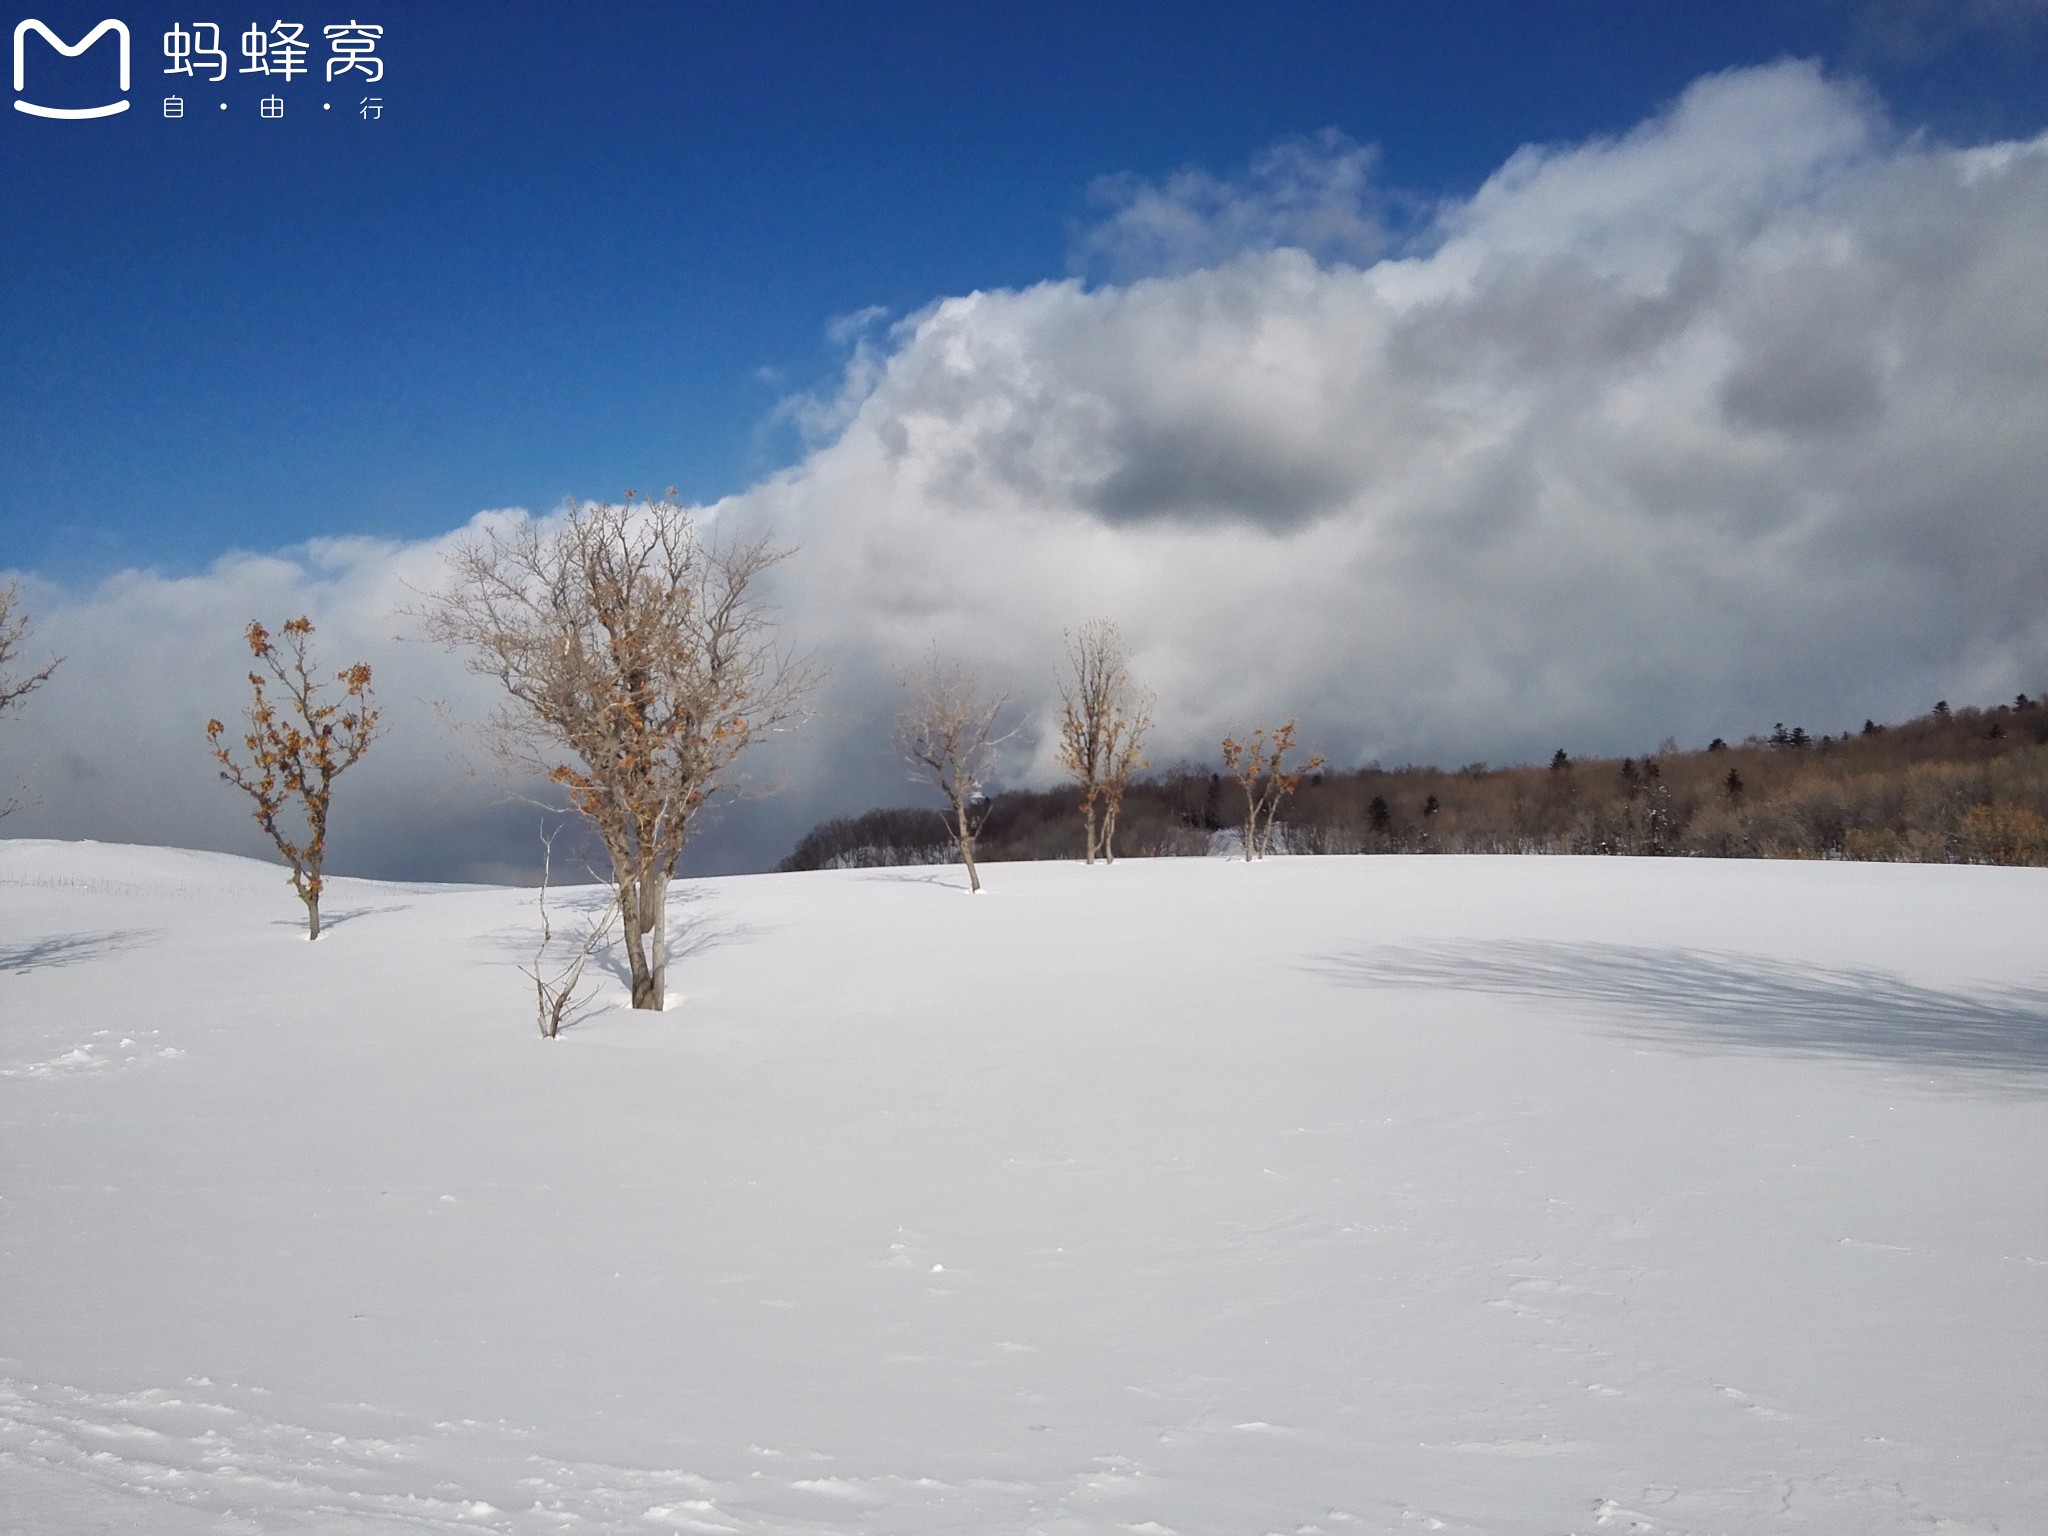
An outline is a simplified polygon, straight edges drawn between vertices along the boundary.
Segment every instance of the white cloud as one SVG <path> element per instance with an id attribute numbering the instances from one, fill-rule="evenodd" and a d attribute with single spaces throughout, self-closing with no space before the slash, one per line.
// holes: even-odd
<path id="1" fill-rule="evenodd" d="M 338 786 L 331 853 L 337 870 L 486 877 L 526 863 L 525 846 L 507 843 L 508 825 L 530 838 L 531 815 L 506 805 L 458 760 L 466 745 L 441 727 L 436 704 L 476 705 L 479 690 L 452 658 L 407 638 L 413 627 L 402 613 L 438 576 L 442 540 L 408 544 L 343 538 L 269 554 L 232 553 L 191 577 L 129 570 L 79 594 L 32 582 L 23 589 L 38 645 L 65 658 L 56 678 L 26 706 L 1 743 L 0 774 L 28 785 L 29 802 L 6 823 L 7 835 L 52 835 L 214 847 L 261 856 L 271 852 L 239 792 L 219 782 L 203 733 L 209 716 L 235 726 L 248 701 L 251 658 L 241 637 L 253 618 L 272 627 L 300 613 L 314 618 L 313 655 L 328 673 L 358 660 L 369 661 L 389 732 Z"/>
<path id="2" fill-rule="evenodd" d="M 1073 282 L 947 300 L 907 329 L 838 441 L 748 500 L 803 532 L 798 607 L 849 677 L 874 678 L 935 634 L 1042 699 L 1059 627 L 1101 612 L 1120 619 L 1162 694 L 1163 752 L 1208 755 L 1222 730 L 1299 711 L 1338 758 L 1493 757 L 1739 733 L 1787 717 L 1828 729 L 1958 695 L 2039 687 L 2048 652 L 2036 595 L 2048 570 L 2048 305 L 2048 149 L 2041 143 L 1959 153 L 1893 137 L 1865 97 L 1791 64 L 1704 79 L 1668 112 L 1618 140 L 1520 153 L 1468 201 L 1444 211 L 1430 252 L 1357 270 L 1284 249 L 1235 255 L 1201 270 L 1090 290 Z"/>
<path id="3" fill-rule="evenodd" d="M 1256 157 L 1243 178 L 1227 182 L 1198 167 L 1185 167 L 1155 185 L 1127 173 L 1099 178 L 1089 188 L 1089 200 L 1106 215 L 1076 239 L 1071 259 L 1076 269 L 1121 280 L 1194 271 L 1245 253 L 1294 247 L 1323 260 L 1363 264 L 1380 256 L 1389 243 L 1384 214 L 1387 195 L 1376 183 L 1377 152 L 1330 128 L 1312 138 L 1283 141 Z"/>
<path id="4" fill-rule="evenodd" d="M 763 520 L 804 545 L 780 591 L 792 627 L 836 668 L 826 716 L 787 767 L 793 794 L 727 824 L 721 862 L 773 859 L 815 815 L 911 796 L 885 751 L 892 672 L 935 640 L 999 676 L 1042 723 L 1060 628 L 1100 614 L 1120 621 L 1161 701 L 1157 759 L 1211 755 L 1222 732 L 1300 714 L 1310 741 L 1339 761 L 1507 759 L 1739 734 L 1783 718 L 1819 730 L 2048 682 L 2048 304 L 2048 141 L 1953 150 L 1893 135 L 1867 98 L 1790 64 L 1703 79 L 1664 115 L 1615 140 L 1521 152 L 1471 198 L 1441 211 L 1426 249 L 1371 265 L 1319 261 L 1288 239 L 1242 234 L 1290 228 L 1292 191 L 1261 214 L 1256 186 L 1179 197 L 1182 209 L 1223 209 L 1200 266 L 1093 288 L 1074 280 L 943 300 L 857 351 L 824 439 L 798 465 L 720 506 L 719 515 Z M 214 841 L 235 807 L 206 777 L 196 724 L 234 694 L 233 629 L 253 614 L 311 610 L 333 655 L 369 653 L 389 696 L 460 689 L 449 662 L 387 641 L 400 576 L 432 567 L 433 547 L 350 544 L 223 564 L 183 583 L 132 574 L 93 594 L 36 593 L 49 640 L 74 658 L 33 710 L 45 765 L 77 755 L 102 775 L 93 794 L 45 788 L 44 828 Z M 376 814 L 403 823 L 423 784 L 452 808 L 483 803 L 436 763 L 443 742 L 424 713 L 388 755 Z M 467 848 L 504 831 L 486 818 L 448 840 Z"/>

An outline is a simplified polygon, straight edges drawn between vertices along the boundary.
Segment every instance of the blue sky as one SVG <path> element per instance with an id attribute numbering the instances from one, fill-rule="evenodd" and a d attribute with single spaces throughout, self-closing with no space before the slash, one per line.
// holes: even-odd
<path id="1" fill-rule="evenodd" d="M 257 119 L 255 76 L 192 85 L 183 122 L 160 117 L 161 36 L 174 21 L 213 17 L 234 37 L 254 12 L 40 3 L 31 11 L 70 38 L 113 13 L 135 34 L 135 111 L 91 124 L 0 118 L 0 564 L 75 585 L 128 565 L 191 570 L 230 548 L 275 548 L 327 533 L 426 536 L 479 510 L 674 483 L 699 500 L 741 489 L 800 451 L 777 401 L 831 381 L 845 358 L 825 335 L 832 318 L 878 305 L 899 316 L 948 295 L 1063 276 L 1096 177 L 1200 166 L 1227 177 L 1272 143 L 1329 128 L 1380 149 L 1383 182 L 1422 200 L 1471 191 L 1518 146 L 1624 131 L 1705 72 L 1794 54 L 1874 85 L 1897 122 L 1961 141 L 2031 135 L 2048 120 L 2048 60 L 2038 6 L 1870 4 L 1377 4 L 917 6 L 510 3 L 303 11 L 310 28 L 353 18 L 385 25 L 384 118 L 361 122 L 349 87 L 294 80 L 282 122 Z"/>

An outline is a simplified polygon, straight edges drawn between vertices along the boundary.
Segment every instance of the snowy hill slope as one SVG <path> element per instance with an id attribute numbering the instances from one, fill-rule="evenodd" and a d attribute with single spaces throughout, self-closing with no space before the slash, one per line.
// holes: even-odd
<path id="1" fill-rule="evenodd" d="M 1615 1532 L 2039 1530 L 2048 1503 L 2048 878 L 2024 869 L 1594 859 L 1387 858 L 993 866 L 984 898 L 965 898 L 953 869 L 858 871 L 685 883 L 677 892 L 679 1005 L 658 1016 L 607 1006 L 556 1043 L 537 1039 L 520 961 L 535 923 L 530 892 L 334 883 L 329 934 L 308 946 L 279 870 L 217 855 L 6 841 L 0 863 L 0 1527 L 17 1532 Z"/>

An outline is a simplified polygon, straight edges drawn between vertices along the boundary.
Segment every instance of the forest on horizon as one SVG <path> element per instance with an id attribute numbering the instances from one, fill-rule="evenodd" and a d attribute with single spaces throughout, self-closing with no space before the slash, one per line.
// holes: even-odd
<path id="1" fill-rule="evenodd" d="M 1779 725 L 1768 735 L 1639 757 L 1575 759 L 1561 748 L 1547 765 L 1323 769 L 1307 776 L 1279 812 L 1274 851 L 1302 854 L 1471 853 L 1655 855 L 2048 865 L 2048 701 L 2021 694 L 2007 705 L 1952 708 L 1945 700 L 1915 719 L 1829 737 Z M 1117 857 L 1200 856 L 1235 846 L 1247 819 L 1247 794 L 1220 766 L 1180 762 L 1134 779 L 1120 810 Z M 815 826 L 776 867 L 784 871 L 950 862 L 959 858 L 937 803 L 928 806 L 879 808 Z M 1080 858 L 1084 849 L 1079 790 L 1066 787 L 1000 790 L 989 797 L 975 848 L 976 859 L 994 862 Z"/>

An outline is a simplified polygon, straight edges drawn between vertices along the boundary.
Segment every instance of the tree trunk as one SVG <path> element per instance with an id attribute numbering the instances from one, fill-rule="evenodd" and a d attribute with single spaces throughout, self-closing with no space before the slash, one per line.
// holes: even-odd
<path id="1" fill-rule="evenodd" d="M 622 915 L 627 919 L 628 956 L 632 983 L 631 1006 L 637 1010 L 661 1010 L 665 1002 L 665 913 L 666 877 L 657 871 L 640 871 L 633 876 L 629 889 L 621 888 Z"/>
<path id="2" fill-rule="evenodd" d="M 978 893 L 981 888 L 974 856 L 974 835 L 969 823 L 967 808 L 964 799 L 955 802 L 956 824 L 956 838 L 965 866 L 970 878 L 970 893 Z"/>
<path id="3" fill-rule="evenodd" d="M 660 1011 L 663 1006 L 659 981 L 637 953 L 633 955 L 632 1006 L 635 1010 Z"/>
<path id="4" fill-rule="evenodd" d="M 1113 841 L 1118 803 L 1112 799 L 1104 812 L 1100 841 L 1100 849 L 1104 862 L 1108 864 L 1114 864 Z"/>
<path id="5" fill-rule="evenodd" d="M 664 1010 L 666 998 L 666 895 L 670 876 L 664 872 L 649 877 L 645 888 L 651 892 L 652 902 L 651 920 L 648 926 L 651 952 L 649 966 L 650 975 L 649 1002 L 634 1004 L 656 1010 Z"/>
<path id="6" fill-rule="evenodd" d="M 1084 829 L 1084 862 L 1091 865 L 1095 862 L 1098 846 L 1098 833 L 1096 808 L 1092 799 L 1084 799 L 1083 807 Z"/>
<path id="7" fill-rule="evenodd" d="M 644 878 L 640 873 L 616 866 L 619 878 L 618 900 L 630 976 L 631 1006 L 636 1009 L 658 1007 L 659 1003 L 648 1001 L 654 995 L 655 981 L 647 952 L 647 908 L 643 898 Z"/>
<path id="8" fill-rule="evenodd" d="M 322 889 L 320 850 L 314 848 L 312 857 L 304 858 L 297 863 L 293 871 L 292 882 L 307 910 L 309 942 L 319 939 L 321 929 L 319 905 Z"/>

